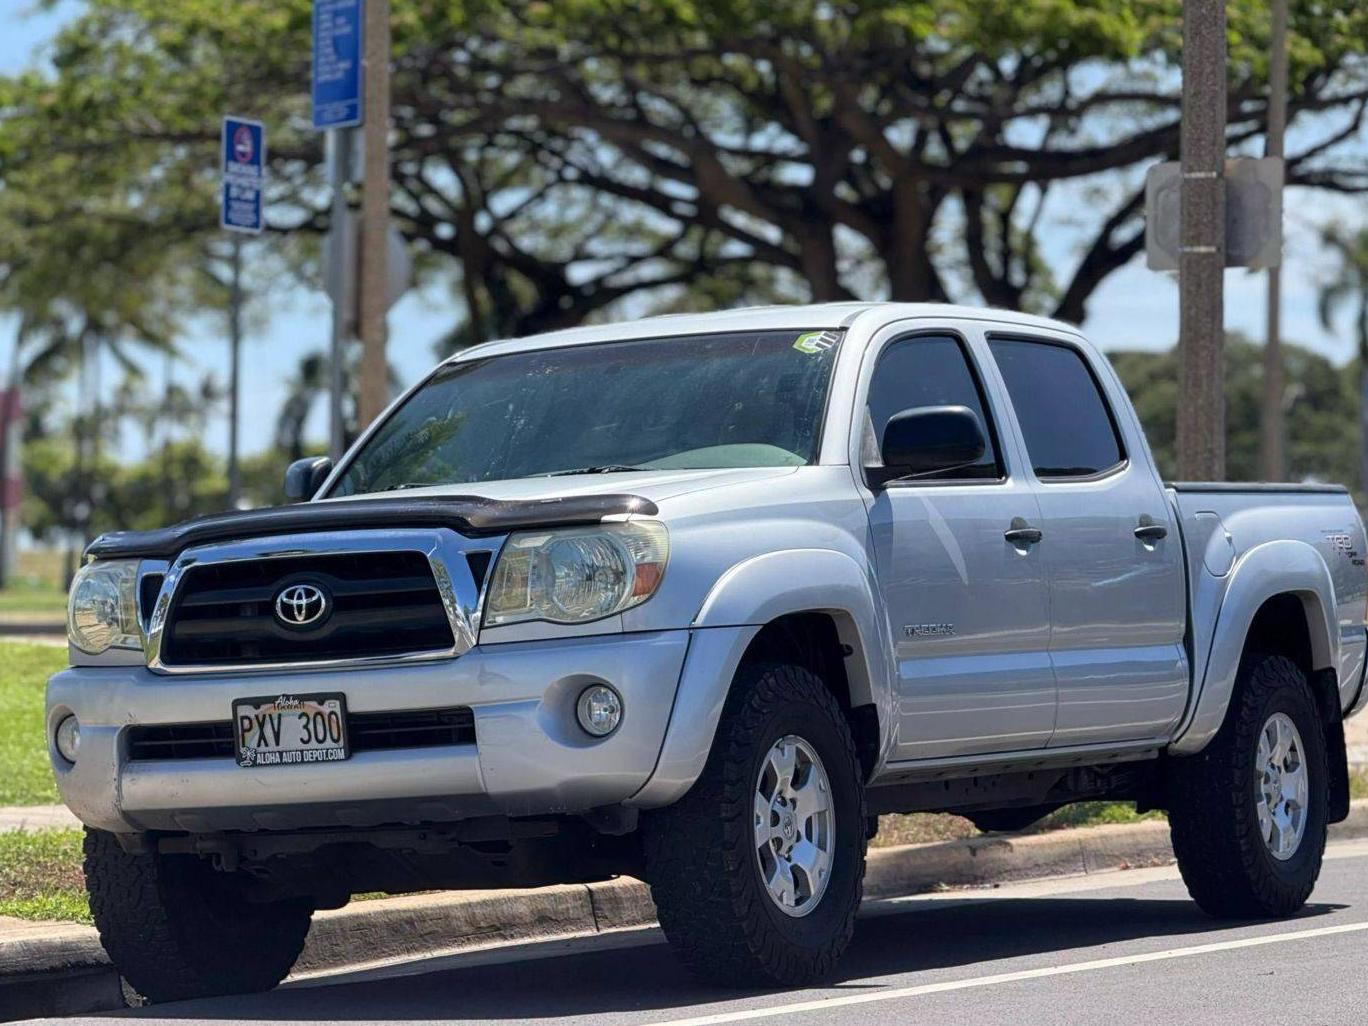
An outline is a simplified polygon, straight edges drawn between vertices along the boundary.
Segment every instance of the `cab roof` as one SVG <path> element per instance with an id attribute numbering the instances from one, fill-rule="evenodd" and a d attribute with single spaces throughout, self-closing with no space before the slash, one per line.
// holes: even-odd
<path id="1" fill-rule="evenodd" d="M 443 361 L 448 363 L 531 350 L 599 342 L 721 332 L 779 329 L 803 329 L 816 330 L 848 328 L 866 316 L 879 322 L 919 318 L 984 320 L 1079 334 L 1077 327 L 1047 318 L 999 309 L 950 304 L 851 301 L 803 305 L 769 305 L 711 312 L 662 315 L 578 327 L 518 338 L 493 341 L 464 350 Z"/>

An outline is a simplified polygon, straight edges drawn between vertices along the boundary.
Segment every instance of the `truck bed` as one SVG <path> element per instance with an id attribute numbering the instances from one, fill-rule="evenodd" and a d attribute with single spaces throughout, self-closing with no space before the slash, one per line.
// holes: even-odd
<path id="1" fill-rule="evenodd" d="M 1267 589 L 1279 589 L 1278 571 L 1301 567 L 1322 584 L 1297 595 L 1305 603 L 1317 603 L 1332 613 L 1337 634 L 1310 640 L 1318 668 L 1334 668 L 1344 710 L 1348 713 L 1358 696 L 1363 676 L 1368 582 L 1364 561 L 1368 547 L 1361 518 L 1344 486 L 1324 484 L 1174 482 L 1167 485 L 1183 536 L 1190 616 L 1189 656 L 1193 670 L 1194 689 L 1182 732 L 1193 727 L 1191 720 L 1203 688 L 1223 685 L 1232 653 L 1221 650 L 1240 616 L 1253 616 L 1267 576 Z M 1237 579 L 1248 585 L 1238 589 L 1239 600 L 1226 603 Z"/>

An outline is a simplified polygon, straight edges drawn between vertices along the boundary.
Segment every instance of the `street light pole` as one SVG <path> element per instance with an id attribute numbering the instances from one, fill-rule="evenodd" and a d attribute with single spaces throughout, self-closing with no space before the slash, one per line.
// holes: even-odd
<path id="1" fill-rule="evenodd" d="M 1188 480 L 1222 480 L 1225 475 L 1225 427 L 1223 381 L 1223 277 L 1225 261 L 1225 198 L 1224 175 L 1227 90 L 1226 75 L 1226 20 L 1224 0 L 1185 0 L 1183 7 L 1183 87 L 1180 137 L 1181 159 L 1179 287 L 1180 291 L 1179 392 L 1176 439 L 1179 477 Z"/>
<path id="2" fill-rule="evenodd" d="M 1281 354 L 1280 323 L 1281 260 L 1267 269 L 1266 340 L 1264 355 L 1264 395 L 1262 407 L 1260 469 L 1264 481 L 1280 481 L 1286 478 L 1284 447 L 1284 373 Z M 1283 159 L 1286 119 L 1288 65 L 1286 39 L 1288 24 L 1288 0 L 1273 0 L 1267 127 L 1265 156 Z"/>
<path id="3" fill-rule="evenodd" d="M 389 69 L 391 45 L 389 0 L 366 0 L 364 9 L 364 151 L 362 202 L 359 253 L 360 287 L 358 317 L 362 351 L 359 394 L 358 429 L 363 429 L 388 405 L 387 341 L 388 279 L 387 256 L 389 224 L 390 180 L 389 145 L 390 97 Z"/>

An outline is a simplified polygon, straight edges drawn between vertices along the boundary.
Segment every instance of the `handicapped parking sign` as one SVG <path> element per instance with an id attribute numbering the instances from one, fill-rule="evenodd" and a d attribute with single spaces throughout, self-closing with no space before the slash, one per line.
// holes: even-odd
<path id="1" fill-rule="evenodd" d="M 264 228 L 262 201 L 265 172 L 265 138 L 261 122 L 227 115 L 222 122 L 222 190 L 220 214 L 220 226 L 227 230 L 256 234 Z"/>

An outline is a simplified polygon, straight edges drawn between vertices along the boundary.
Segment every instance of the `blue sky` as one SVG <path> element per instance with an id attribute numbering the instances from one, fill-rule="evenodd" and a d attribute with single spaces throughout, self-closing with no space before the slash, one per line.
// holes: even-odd
<path id="1" fill-rule="evenodd" d="M 247 453 L 268 446 L 287 381 L 302 354 L 327 346 L 331 310 L 323 294 L 299 285 L 271 296 L 269 318 L 243 345 L 242 447 Z M 1290 189 L 1286 197 L 1283 338 L 1307 344 L 1340 363 L 1353 357 L 1353 344 L 1347 321 L 1337 333 L 1324 332 L 1316 315 L 1316 286 L 1330 271 L 1316 240 L 1315 227 L 1335 218 L 1353 224 L 1368 216 L 1368 201 Z M 1172 277 L 1149 272 L 1140 258 L 1110 277 L 1093 296 L 1085 329 L 1105 349 L 1161 349 L 1172 345 L 1177 333 L 1178 293 Z M 390 316 L 390 357 L 406 385 L 433 364 L 433 344 L 453 322 L 454 309 L 442 288 L 436 287 L 401 299 Z M 0 74 L 14 72 L 41 60 L 43 45 L 79 5 L 66 0 L 50 11 L 36 12 L 30 0 L 0 0 Z M 198 381 L 208 370 L 227 381 L 227 348 L 220 317 L 205 316 L 191 326 L 181 344 L 184 357 L 173 370 L 179 380 Z M 1264 334 L 1265 282 L 1264 275 L 1232 270 L 1226 274 L 1226 325 L 1260 339 Z M 1071 240 L 1063 234 L 1045 241 L 1051 257 L 1069 261 Z M 12 343 L 13 322 L 0 317 L 0 361 Z M 226 449 L 227 427 L 214 427 L 205 441 L 218 450 Z M 311 425 L 313 438 L 325 438 L 326 426 L 319 408 Z M 138 455 L 139 441 L 126 438 L 128 455 Z M 150 370 L 152 381 L 161 382 L 162 369 Z M 112 368 L 103 377 L 107 383 L 118 378 Z"/>

